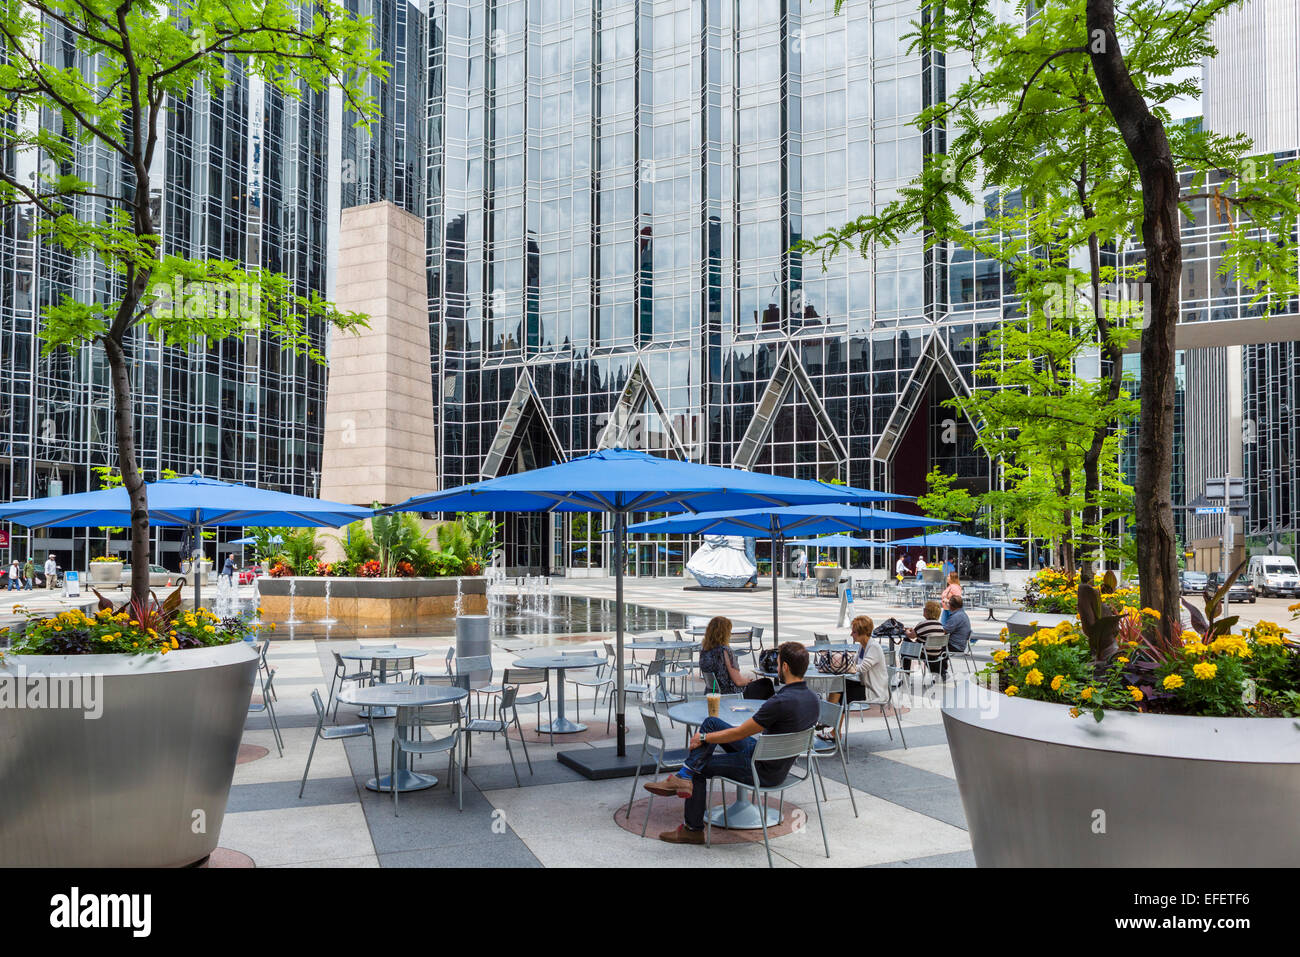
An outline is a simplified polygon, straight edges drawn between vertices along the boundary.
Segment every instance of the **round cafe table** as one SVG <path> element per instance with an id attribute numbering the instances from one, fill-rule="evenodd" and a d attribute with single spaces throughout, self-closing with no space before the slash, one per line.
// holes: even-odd
<path id="1" fill-rule="evenodd" d="M 379 673 L 378 680 L 381 684 L 386 682 L 389 662 L 409 658 L 417 658 L 425 656 L 430 652 L 424 649 L 400 647 L 364 647 L 340 653 L 340 657 L 348 660 L 379 661 Z M 372 713 L 372 709 L 363 709 L 359 716 L 368 718 L 373 717 L 386 718 L 394 716 L 395 710 L 391 708 L 380 708 Z"/>
<path id="2" fill-rule="evenodd" d="M 856 652 L 858 648 L 857 644 L 852 642 L 846 643 L 841 643 L 828 642 L 824 643 L 816 643 L 806 644 L 805 648 L 809 653 L 828 652 Z"/>
<path id="3" fill-rule="evenodd" d="M 380 717 L 379 711 L 399 707 L 421 707 L 458 701 L 468 696 L 468 692 L 462 688 L 440 685 L 401 684 L 393 683 L 350 688 L 338 694 L 339 700 L 347 704 L 368 706 L 372 725 L 374 717 Z M 438 780 L 434 775 L 410 769 L 410 753 L 400 752 L 398 768 L 392 774 L 369 779 L 366 784 L 367 789 L 383 792 L 391 791 L 393 774 L 396 776 L 399 793 L 430 788 L 437 784 Z"/>
<path id="4" fill-rule="evenodd" d="M 578 733 L 586 730 L 586 725 L 570 721 L 565 715 L 565 672 L 570 669 L 589 669 L 605 664 L 605 657 L 564 656 L 552 654 L 548 655 L 527 655 L 516 660 L 513 667 L 525 669 L 553 670 L 557 672 L 557 714 L 552 722 L 538 726 L 537 730 L 538 734 L 557 734 Z"/>
<path id="5" fill-rule="evenodd" d="M 760 806 L 740 796 L 745 790 L 738 790 L 736 801 L 724 808 L 720 807 L 707 813 L 710 824 L 715 827 L 726 827 L 730 829 L 760 829 L 763 825 Z M 745 699 L 737 696 L 722 696 L 718 717 L 732 726 L 738 726 L 754 716 L 762 705 L 762 700 Z M 702 698 L 688 701 L 668 708 L 668 717 L 689 727 L 698 727 L 708 715 L 707 700 Z M 769 806 L 766 810 L 767 826 L 772 828 L 781 822 L 780 810 Z"/>

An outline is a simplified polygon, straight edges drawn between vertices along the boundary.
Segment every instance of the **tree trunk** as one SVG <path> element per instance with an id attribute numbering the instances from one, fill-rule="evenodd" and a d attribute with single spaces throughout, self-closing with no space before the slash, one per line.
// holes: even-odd
<path id="1" fill-rule="evenodd" d="M 1164 126 L 1151 112 L 1133 82 L 1119 46 L 1114 27 L 1114 0 L 1087 0 L 1087 24 L 1090 58 L 1103 96 L 1140 174 L 1143 204 L 1142 234 L 1145 247 L 1151 316 L 1142 334 L 1138 464 L 1134 488 L 1137 531 L 1137 560 L 1142 605 L 1161 611 L 1164 621 L 1177 623 L 1181 617 L 1176 549 L 1170 486 L 1172 477 L 1175 383 L 1175 333 L 1180 307 L 1181 247 L 1178 203 L 1179 181 Z"/>
<path id="2" fill-rule="evenodd" d="M 129 497 L 131 513 L 131 600 L 144 604 L 149 600 L 149 518 L 146 486 L 138 468 L 134 439 L 133 420 L 133 401 L 130 384 L 130 372 L 123 344 L 109 336 L 103 340 L 109 363 L 112 388 L 114 423 L 121 476 Z"/>

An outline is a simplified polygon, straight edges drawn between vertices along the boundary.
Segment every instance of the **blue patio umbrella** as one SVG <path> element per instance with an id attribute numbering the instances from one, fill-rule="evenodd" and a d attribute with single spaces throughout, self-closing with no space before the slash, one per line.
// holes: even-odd
<path id="1" fill-rule="evenodd" d="M 238 526 L 339 527 L 371 516 L 371 509 L 206 478 L 198 474 L 146 483 L 150 524 L 186 528 L 196 542 L 204 526 Z M 132 518 L 128 490 L 118 487 L 109 489 L 0 504 L 0 519 L 33 528 L 68 527 L 129 526 Z M 195 606 L 201 603 L 201 583 L 195 574 Z"/>
<path id="2" fill-rule="evenodd" d="M 244 546 L 256 543 L 256 539 L 252 537 L 243 537 L 227 543 L 230 545 L 235 545 Z M 271 544 L 282 544 L 283 540 L 281 536 L 277 535 L 273 535 L 267 540 Z"/>
<path id="3" fill-rule="evenodd" d="M 835 548 L 868 547 L 887 548 L 892 546 L 893 542 L 883 542 L 860 538 L 844 534 L 837 534 L 809 538 L 786 540 L 783 545 L 790 546 L 805 546 Z"/>
<path id="4" fill-rule="evenodd" d="M 657 457 L 644 452 L 621 449 L 605 449 L 562 463 L 416 496 L 381 511 L 606 512 L 614 514 L 616 600 L 617 758 L 626 756 L 625 735 L 623 557 L 626 553 L 627 515 L 636 512 L 699 512 L 709 510 L 907 498 L 848 487 Z M 591 773 L 589 764 L 578 769 Z"/>
<path id="5" fill-rule="evenodd" d="M 626 531 L 635 533 L 681 532 L 770 538 L 777 544 L 790 532 L 811 534 L 907 528 L 920 528 L 954 523 L 947 520 L 927 516 L 877 510 L 865 505 L 825 504 L 752 508 L 673 516 L 629 525 Z M 775 550 L 772 564 L 773 636 L 779 643 L 779 610 Z"/>
<path id="6" fill-rule="evenodd" d="M 887 544 L 891 546 L 909 547 L 913 546 L 950 548 L 958 550 L 967 549 L 1022 550 L 1015 543 L 978 537 L 951 530 L 945 530 L 931 535 L 914 536 L 909 538 L 897 539 Z"/>

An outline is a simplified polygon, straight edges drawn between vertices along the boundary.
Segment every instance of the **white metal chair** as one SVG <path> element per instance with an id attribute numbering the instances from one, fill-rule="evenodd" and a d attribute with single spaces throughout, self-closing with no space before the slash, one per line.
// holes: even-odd
<path id="1" fill-rule="evenodd" d="M 332 740 L 356 737 L 368 736 L 371 740 L 375 777 L 379 777 L 377 751 L 372 724 L 369 722 L 325 728 L 326 711 L 318 691 L 314 689 L 310 694 L 318 716 L 318 721 L 313 738 L 300 787 L 299 798 L 302 798 L 317 742 L 323 740 Z"/>
<path id="2" fill-rule="evenodd" d="M 349 673 L 346 669 L 346 663 L 337 651 L 332 651 L 335 662 L 335 671 L 331 678 L 328 699 L 333 707 L 333 720 L 337 723 L 337 713 L 339 701 L 336 695 L 336 683 L 338 693 L 343 692 L 347 682 L 356 682 L 360 685 L 372 680 L 373 676 L 372 672 L 368 670 L 360 670 Z"/>
<path id="3" fill-rule="evenodd" d="M 548 722 L 553 723 L 549 693 L 549 679 L 547 669 L 537 669 L 508 668 L 504 670 L 502 682 L 503 686 L 512 685 L 518 687 L 522 686 L 543 685 L 543 690 L 539 692 L 535 691 L 523 696 L 517 696 L 515 700 L 516 707 L 523 705 L 537 705 L 537 722 L 540 727 L 540 703 L 546 701 L 548 709 Z M 550 736 L 550 745 L 554 744 L 553 732 Z"/>
<path id="4" fill-rule="evenodd" d="M 814 730 L 810 728 L 804 731 L 785 734 L 765 734 L 758 736 L 751 758 L 752 783 L 721 776 L 709 779 L 706 807 L 712 807 L 712 789 L 715 781 L 724 786 L 728 783 L 739 789 L 754 791 L 755 804 L 761 797 L 760 816 L 769 866 L 773 866 L 766 818 L 767 796 L 774 793 L 783 797 L 784 792 L 810 779 L 813 772 L 810 766 Z M 762 785 L 758 769 L 759 763 L 780 760 L 804 758 L 806 763 L 802 774 L 796 773 L 797 763 L 780 783 L 769 785 Z M 817 790 L 814 782 L 813 795 L 826 855 L 829 860 L 829 848 Z M 711 846 L 711 818 L 706 814 L 706 845 Z M 724 804 L 724 827 L 726 821 Z"/>
<path id="5" fill-rule="evenodd" d="M 494 703 L 494 713 L 492 718 L 476 718 L 467 722 L 464 728 L 466 740 L 466 749 L 464 768 L 468 770 L 469 757 L 472 753 L 472 734 L 481 733 L 502 734 L 504 739 L 516 781 L 517 787 L 521 786 L 508 732 L 512 724 L 519 732 L 530 774 L 534 773 L 518 717 L 516 703 L 518 687 L 506 685 L 502 689 L 499 697 Z"/>
<path id="6" fill-rule="evenodd" d="M 390 788 L 393 795 L 394 815 L 398 816 L 398 788 L 399 755 L 405 753 L 414 756 L 448 753 L 448 784 L 457 792 L 459 809 L 463 811 L 463 793 L 462 762 L 458 760 L 457 751 L 463 731 L 460 704 L 456 703 L 417 707 L 398 706 L 391 751 Z M 449 729 L 449 733 L 426 740 L 423 736 L 424 729 Z M 456 782 L 451 785 L 451 773 L 456 771 Z"/>
<path id="7" fill-rule="evenodd" d="M 648 711 L 643 707 L 639 709 L 645 728 L 645 735 L 641 752 L 636 768 L 628 805 L 625 814 L 625 818 L 630 815 L 631 808 L 636 796 L 641 766 L 646 762 L 647 758 L 653 756 L 655 760 L 655 777 L 667 770 L 678 770 L 684 765 L 685 755 L 680 758 L 669 757 L 664 736 L 660 726 L 657 713 L 652 710 Z M 652 793 L 647 806 L 646 817 L 640 834 L 645 837 L 653 801 Z"/>

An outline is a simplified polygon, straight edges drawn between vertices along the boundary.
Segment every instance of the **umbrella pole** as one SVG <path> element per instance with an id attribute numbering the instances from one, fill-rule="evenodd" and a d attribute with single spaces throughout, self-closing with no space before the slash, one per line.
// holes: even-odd
<path id="1" fill-rule="evenodd" d="M 623 565 L 626 543 L 626 516 L 623 511 L 615 512 L 615 532 L 616 610 L 616 675 L 618 702 L 616 721 L 617 739 L 617 757 L 626 757 L 625 695 L 624 678 L 624 635 L 625 619 L 623 599 L 624 570 Z"/>
<path id="2" fill-rule="evenodd" d="M 776 519 L 774 515 L 770 520 L 772 551 L 772 566 L 771 570 L 773 617 L 773 633 L 774 647 L 779 646 L 779 619 L 778 596 L 777 566 L 781 543 L 778 535 Z"/>
<path id="3" fill-rule="evenodd" d="M 192 538 L 199 553 L 199 558 L 191 557 L 191 569 L 194 579 L 194 606 L 196 610 L 201 606 L 202 549 L 202 524 L 192 526 Z"/>

